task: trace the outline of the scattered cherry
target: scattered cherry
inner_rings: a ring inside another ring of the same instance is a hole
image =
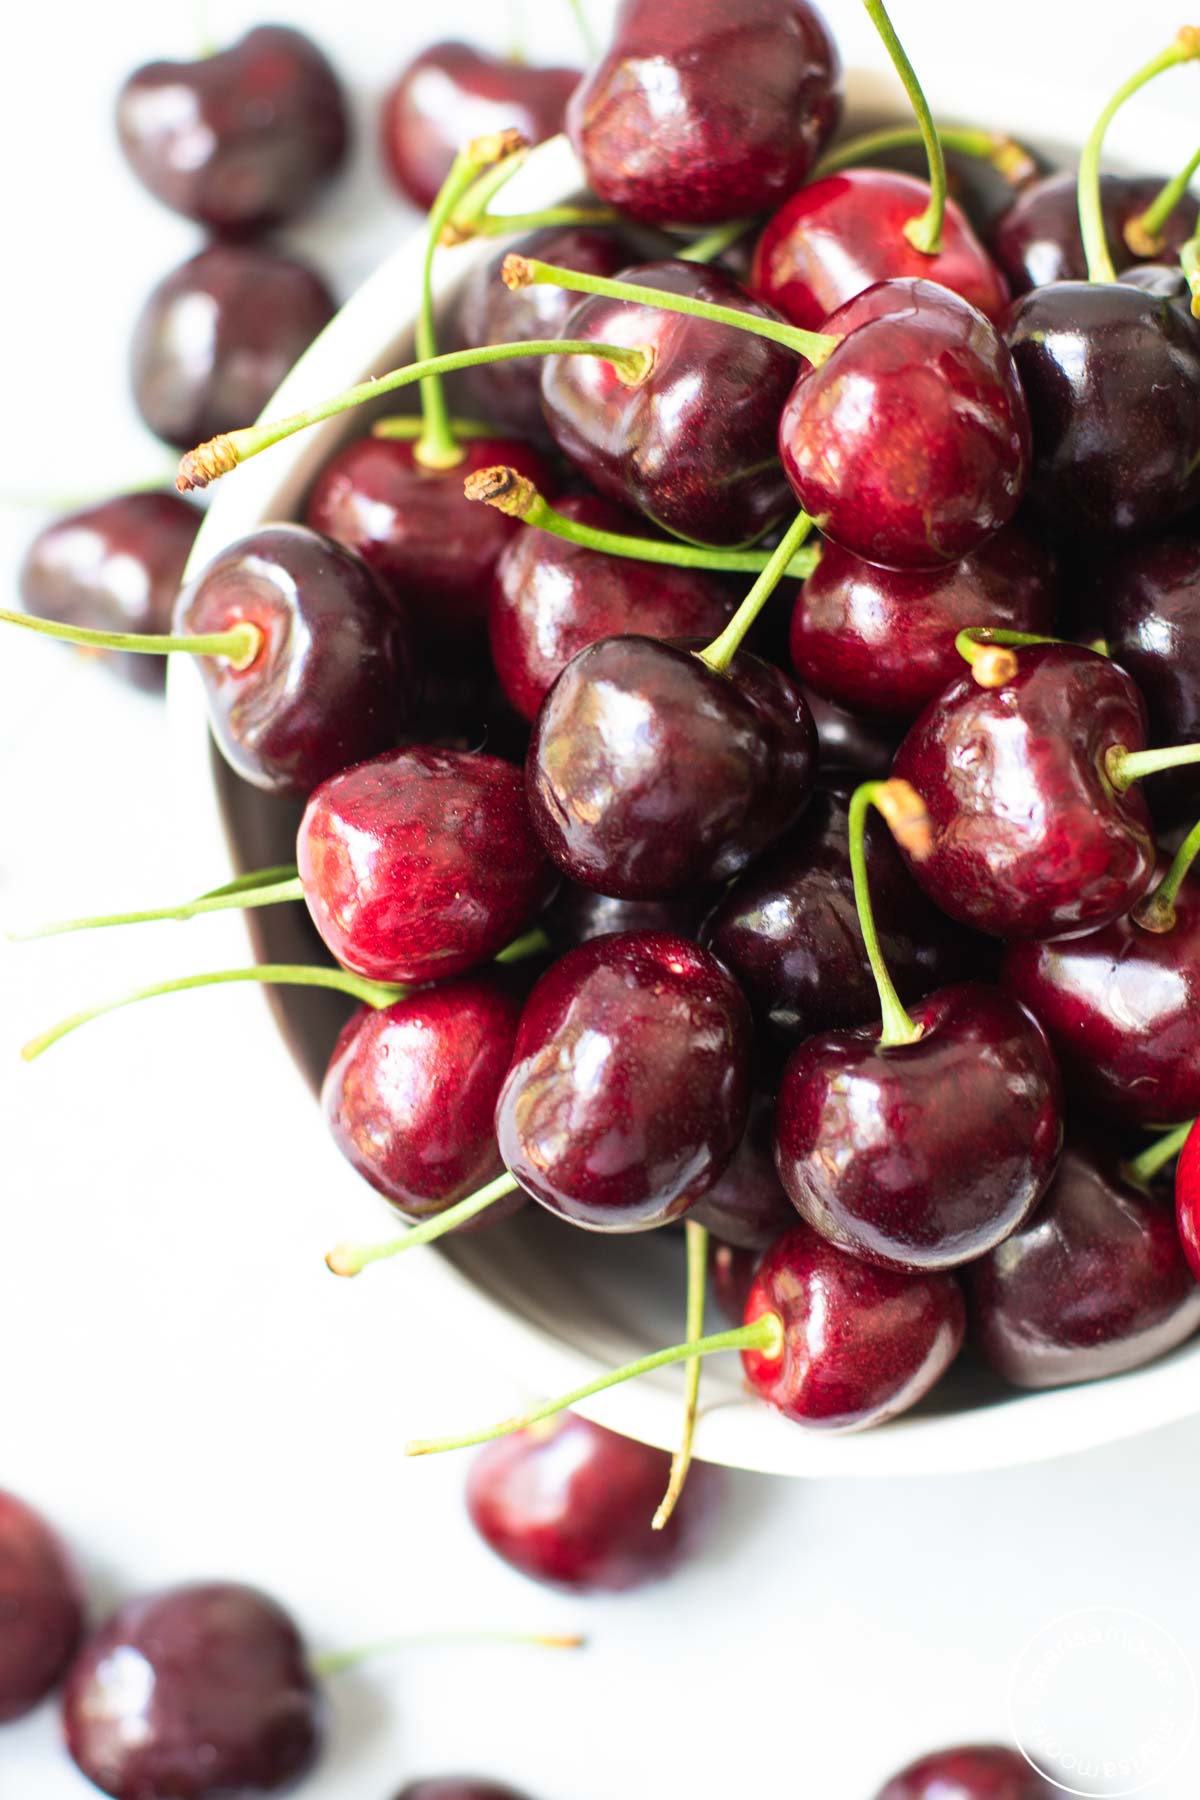
[[[58,1683],[74,1652],[84,1625],[83,1604],[78,1578],[60,1542],[40,1515],[12,1494],[0,1489],[0,1725],[21,1717],[37,1706]]]
[[[892,1777],[878,1794],[875,1800],[1051,1800],[1063,1790],[1045,1781],[1019,1752],[999,1745],[957,1747],[923,1756]]]

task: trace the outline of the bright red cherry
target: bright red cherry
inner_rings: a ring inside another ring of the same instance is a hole
[[[1078,179],[1074,173],[1059,173],[1036,180],[1021,190],[988,232],[989,248],[1017,295],[1061,281],[1086,281],[1088,273],[1079,220]],[[1165,178],[1124,176],[1104,172],[1100,177],[1101,202],[1107,243],[1118,273],[1138,261],[1123,236],[1126,225],[1147,209],[1165,184]],[[1194,196],[1185,192],[1164,226],[1162,250],[1151,253],[1170,261],[1195,233],[1200,209]]]
[[[956,1747],[923,1756],[892,1777],[878,1794],[875,1800],[1052,1800],[1063,1791],[1043,1779],[1019,1752],[999,1745]]]
[[[61,1544],[41,1516],[12,1494],[0,1489],[0,1724],[17,1719],[33,1709],[57,1685],[75,1649],[83,1627],[83,1605],[78,1578]]]
[[[1177,1164],[1175,1180],[1176,1216],[1180,1236],[1189,1264],[1196,1279],[1200,1282],[1200,1130],[1193,1126],[1184,1145]]]

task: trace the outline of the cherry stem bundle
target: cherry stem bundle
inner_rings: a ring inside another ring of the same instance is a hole
[[[946,200],[946,172],[942,144],[927,101],[914,70],[897,36],[882,0],[864,0],[866,10],[889,55],[913,108],[927,156],[930,188],[930,200],[924,212],[904,225],[904,234],[911,245],[924,255],[934,256],[940,252]]]
[[[1148,1187],[1157,1173],[1180,1153],[1195,1123],[1193,1119],[1167,1131],[1146,1149],[1123,1165],[1125,1174],[1136,1183]]]
[[[691,1463],[697,1414],[702,1360],[697,1355],[687,1363],[685,1374],[684,1417],[680,1443],[673,1455],[666,1492],[652,1520],[652,1530],[662,1530],[667,1525],[682,1493]],[[708,1274],[709,1232],[691,1219],[685,1225],[687,1272],[687,1292],[685,1326],[688,1343],[697,1343],[703,1338],[704,1319]]]
[[[243,671],[253,664],[261,650],[264,637],[259,627],[249,621],[244,621],[224,632],[192,635],[142,634],[92,629],[40,618],[24,613],[0,609],[0,623],[10,624],[37,634],[89,649],[161,655],[177,652],[223,658],[236,670]]]
[[[579,1634],[539,1634],[498,1630],[447,1630],[424,1633],[405,1634],[376,1641],[350,1649],[321,1653],[311,1658],[311,1667],[317,1676],[323,1678],[337,1675],[383,1656],[405,1650],[445,1644],[459,1646],[484,1645],[527,1646],[539,1648],[574,1649],[583,1647],[587,1640]]]
[[[455,1437],[411,1440],[405,1447],[406,1456],[433,1454],[481,1444],[529,1427],[570,1408],[614,1386],[662,1368],[718,1352],[755,1350],[775,1360],[782,1356],[784,1347],[784,1326],[777,1314],[767,1311],[748,1324],[647,1355],[556,1398],[487,1428]]]
[[[1024,146],[1004,134],[971,127],[960,127],[938,123],[936,129],[942,148],[987,163],[1012,187],[1018,187],[1036,175],[1037,161]],[[878,155],[925,144],[924,133],[919,125],[884,128],[845,140],[823,155],[815,165],[811,179],[816,180],[852,167],[870,163]]]
[[[1173,210],[1186,193],[1191,180],[1200,166],[1200,149],[1199,147],[1181,171],[1166,183],[1148,207],[1126,223],[1123,233],[1126,245],[1132,254],[1140,258],[1156,257],[1165,248],[1163,232]]]
[[[1176,924],[1176,902],[1180,888],[1200,852],[1200,821],[1186,835],[1161,882],[1134,907],[1132,915],[1135,924],[1145,930],[1159,934],[1171,931]]]
[[[325,1261],[329,1271],[341,1277],[353,1278],[370,1264],[435,1241],[474,1218],[496,1202],[514,1192],[519,1184],[507,1170],[489,1184],[439,1213],[411,1227],[404,1235],[369,1245],[341,1244],[326,1255]]]
[[[851,797],[848,814],[848,840],[855,901],[862,937],[878,993],[882,1018],[881,1047],[890,1048],[917,1042],[922,1031],[909,1016],[899,998],[881,951],[870,894],[865,845],[866,811],[873,805],[882,815],[893,834],[917,860],[928,851],[930,828],[924,804],[909,783],[897,778],[860,784]]]
[[[699,652],[700,658],[719,674],[726,671],[745,637],[788,569],[794,557],[813,528],[813,521],[805,512],[800,511],[767,561],[747,595],[722,631],[707,648]]]
[[[955,635],[955,650],[969,664],[973,678],[979,686],[986,688],[998,687],[1013,679],[1018,669],[1017,648],[1057,644],[1065,641],[1046,636],[987,628],[968,628]]]

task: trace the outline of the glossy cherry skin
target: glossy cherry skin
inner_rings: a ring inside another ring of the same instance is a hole
[[[1058,604],[1054,559],[1033,537],[1011,524],[958,563],[935,570],[910,572],[885,569],[863,561],[832,542],[825,544],[816,570],[800,587],[791,618],[790,652],[793,665],[803,680],[844,708],[909,721],[963,670],[955,645],[956,633],[971,626],[1045,635],[1052,633]]]
[[[689,893],[666,900],[624,900],[606,896],[572,882],[564,881],[540,921],[556,949],[561,952],[603,935],[634,930],[665,931],[676,935],[699,938],[702,922],[714,903],[715,894],[705,891]]]
[[[552,877],[530,825],[520,770],[494,756],[417,747],[393,751],[332,777],[312,795],[297,834],[297,863],[309,911],[320,935],[340,963],[361,975],[382,981],[425,982],[457,974],[487,960],[528,927],[551,890]]]
[[[715,1237],[710,1242],[709,1273],[710,1281],[718,1306],[733,1325],[742,1324],[747,1301],[760,1258],[759,1252],[725,1244]],[[793,1223],[789,1219],[789,1230]]]
[[[916,249],[905,236],[905,224],[923,215],[931,194],[928,183],[896,171],[856,167],[816,181],[793,194],[765,226],[755,248],[749,286],[795,325],[819,331],[830,314],[877,282],[902,277],[929,280],[955,292],[995,322],[1010,298],[1006,282],[981,245],[965,215],[951,199],[946,205],[940,253],[931,256]]]
[[[63,1724],[68,1752],[83,1774],[114,1800],[144,1800],[161,1795],[176,1800],[251,1800],[288,1790],[312,1768],[322,1747],[324,1708],[298,1632],[289,1615],[264,1593],[235,1583],[205,1583],[172,1588],[126,1603],[88,1640],[71,1667],[63,1697]]]
[[[472,472],[498,463],[510,465],[542,487],[549,478],[542,460],[524,444],[500,438],[463,443],[463,460],[450,469],[426,469],[416,458],[414,444],[366,436],[355,440],[326,462],[307,500],[306,522],[360,554],[402,606],[411,607],[424,637],[441,644],[461,647],[464,632],[477,641],[484,636],[492,572],[502,549],[526,527],[491,507],[465,499],[463,482]]]
[[[594,192],[629,216],[655,223],[711,224],[768,210],[803,183],[841,116],[837,50],[821,15],[805,0],[622,0],[608,52],[574,92],[567,113],[567,128]]]
[[[1034,436],[1028,497],[1051,531],[1063,536],[1094,534],[1102,537],[1164,529],[1200,500],[1200,326],[1168,299],[1125,284],[1062,282],[1014,300],[1004,329],[1028,403]]]
[[[1145,742],[1145,706],[1129,677],[1104,657],[1070,644],[1022,648],[1015,677],[998,688],[981,689],[968,673],[945,690],[911,727],[896,755],[893,773],[910,781],[925,804],[933,829],[932,849],[921,861],[906,858],[918,885],[950,916],[983,932],[1002,938],[1062,937],[1097,929],[1130,908],[1148,885],[1155,863],[1148,807],[1135,782],[1123,795],[1114,790],[1103,767],[1110,748],[1143,749]]]
[[[780,670],[740,651],[724,675],[712,670],[689,648],[634,636],[605,638],[574,657],[548,694],[535,723],[526,764],[527,788],[534,827],[552,861],[572,879],[618,898],[663,899],[730,878],[793,823],[810,797],[816,766],[816,733],[799,690]]]
[[[613,1433],[575,1413],[567,1413],[488,1445],[473,1459],[465,1495],[471,1522],[490,1548],[512,1567],[531,1579],[576,1593],[626,1591],[668,1574],[694,1547],[711,1514],[721,1484],[716,1469],[696,1463],[674,1513],[663,1531],[653,1531],[651,1521],[664,1492],[672,1461],[668,1452]]]
[[[776,1172],[774,1157],[774,1129],[776,1098],[772,1087],[761,1074],[752,1091],[747,1128],[726,1170],[692,1210],[689,1217],[727,1245],[760,1252],[794,1225],[794,1211]]]
[[[1040,1019],[1056,1052],[1068,1086],[1096,1117],[1142,1126],[1176,1124],[1200,1111],[1200,880],[1192,875],[1178,889],[1175,927],[1163,933],[1144,930],[1127,913],[1096,932],[1064,941],[1012,944],[1005,953],[1002,978],[1006,988]]]
[[[1029,416],[1013,362],[1002,340],[987,320],[958,296],[925,280],[879,282],[826,319],[822,330],[843,339],[819,368],[804,368],[779,421],[779,451],[794,493],[828,538],[867,561],[902,569],[933,569],[968,555],[1014,516],[1029,474]]]
[[[77,1576],[60,1542],[42,1517],[15,1496],[0,1488],[0,1725],[28,1714],[57,1685],[77,1645],[84,1624],[83,1603]]]
[[[211,729],[222,754],[242,778],[267,791],[306,797],[323,779],[393,744],[396,717],[415,708],[416,684],[410,634],[364,563],[339,545],[300,525],[262,527],[223,550],[178,597],[174,623],[178,633],[196,635],[223,632],[247,620],[258,627],[264,639],[254,662],[241,670],[226,658],[195,657],[208,699]]]
[[[488,620],[492,659],[509,702],[531,722],[557,677],[577,653],[602,638],[626,634],[657,638],[697,638],[707,643],[718,635],[737,604],[731,586],[705,571],[656,565],[593,551],[544,531],[523,528],[504,550],[495,567]],[[639,535],[642,522],[597,496],[585,495],[562,500],[557,509],[567,517],[592,528]]]
[[[416,1221],[439,1213],[503,1173],[492,1118],[512,1052],[521,1005],[516,994],[497,972],[465,977],[410,995],[383,1009],[362,1008],[341,1030],[322,1086],[322,1106],[335,1142],[357,1171],[406,1217]],[[491,1221],[515,1211],[524,1196],[515,1195],[515,1205],[499,1202],[482,1216]]]
[[[126,79],[117,97],[116,120],[121,147],[137,178],[165,205],[221,235],[251,234],[302,211],[343,161],[348,139],[347,113],[337,77],[319,48],[305,34],[279,25],[254,28],[229,48],[189,63],[162,61],[145,64]]]
[[[1099,584],[1105,615],[1102,628],[1112,656],[1134,679],[1146,702],[1150,724],[1149,743],[1154,747],[1200,741],[1200,537],[1178,535],[1130,547],[1118,561],[1107,559]],[[1157,774],[1146,788],[1152,811],[1193,822],[1200,814],[1200,769],[1193,765]]]
[[[512,1063],[496,1108],[496,1131],[504,1164],[537,1201],[571,1223],[598,1230],[634,1232],[679,1217],[711,1188],[729,1164],[745,1129],[749,1103],[750,1012],[740,991],[720,962],[693,942],[667,933],[635,931],[592,940],[567,953],[535,985],[520,1019]]]
[[[1180,1344],[1200,1326],[1200,1291],[1181,1248],[1171,1207],[1128,1181],[1105,1154],[1081,1144],[1068,1145],[1048,1196],[1026,1226],[966,1272],[975,1338],[988,1363],[1008,1382],[1022,1388],[1039,1389],[1110,1376],[1145,1364]]]
[[[842,794],[819,789],[800,821],[782,842],[732,886],[705,923],[703,940],[737,977],[760,1025],[787,1041],[878,1019],[878,997],[864,947],[854,899],[847,830],[847,798]],[[917,889],[882,821],[870,819],[867,834],[868,873],[883,956],[903,1001],[977,970],[985,946],[941,915]]]
[[[20,599],[25,609],[41,617],[92,629],[150,634],[168,632],[186,561],[204,514],[172,492],[134,492],[117,496],[56,519],[39,533],[25,553],[19,576]],[[135,685],[158,691],[163,687],[165,662],[156,656],[100,652],[104,664]]]
[[[1195,1277],[1200,1282],[1200,1129],[1194,1126],[1187,1138],[1177,1164],[1175,1178],[1176,1223],[1185,1254]]]
[[[525,1796],[506,1785],[471,1777],[436,1777],[409,1783],[395,1796],[395,1800],[526,1800]]]
[[[966,1310],[954,1275],[937,1272],[911,1274],[871,1265],[836,1248],[802,1223],[769,1248],[756,1272],[745,1308],[746,1324],[770,1312],[783,1323],[783,1349],[777,1357],[762,1350],[742,1351],[743,1366],[753,1390],[788,1418],[808,1427],[844,1431],[876,1425],[912,1407],[930,1390],[956,1357],[964,1337]]]
[[[818,738],[820,767],[824,775],[853,775],[858,780],[887,776],[903,731],[895,722],[861,715],[840,707],[801,682],[800,687],[814,720]]]
[[[1072,172],[1046,176],[1024,187],[992,226],[988,235],[990,252],[1005,273],[1015,295],[1062,281],[1084,281],[1088,276],[1079,220],[1077,176]],[[1102,209],[1110,254],[1118,274],[1138,261],[1124,240],[1126,223],[1145,211],[1165,184],[1166,178],[1129,177],[1104,172],[1100,178]],[[1195,197],[1185,193],[1172,212],[1164,230],[1163,260],[1170,262],[1195,231],[1199,210]]]
[[[323,280],[308,265],[278,251],[250,245],[213,244],[181,264],[161,280],[147,300],[135,326],[130,355],[130,374],[135,404],[149,429],[170,444],[186,450],[223,432],[252,425],[296,360],[333,316],[337,304]]]
[[[639,510],[660,528],[700,543],[729,546],[753,541],[789,511],[790,493],[778,461],[775,442],[780,414],[796,379],[799,359],[790,351],[754,334],[642,305],[595,296],[582,300],[563,327],[570,339],[653,349],[656,361],[648,376],[636,387],[623,382],[611,364],[596,356],[553,356],[544,360],[541,397],[554,441],[603,495]],[[673,259],[627,268],[622,280],[734,308],[762,318],[778,318],[722,270]]]
[[[891,1778],[877,1795],[875,1800],[1051,1800],[1062,1791],[1045,1781],[1018,1751],[999,1746],[965,1746],[939,1751],[920,1758]]]
[[[882,1048],[878,1024],[809,1038],[794,1051],[784,1071],[776,1114],[776,1159],[781,1181],[801,1216],[829,1241],[869,1262],[898,1269],[924,1270],[954,1267],[979,1256],[1011,1234],[1035,1208],[1053,1176],[1062,1143],[1062,1108],[1059,1075],[1044,1033],[1031,1016],[999,990],[975,982],[941,988],[908,1009],[922,1036],[913,1044]]]
[[[463,41],[448,40],[432,44],[407,64],[383,100],[380,121],[384,165],[395,186],[420,211],[428,210],[442,185],[459,150],[469,141],[511,128],[532,144],[540,143],[562,130],[565,105],[580,80],[580,70],[556,66],[536,66],[492,55]]]

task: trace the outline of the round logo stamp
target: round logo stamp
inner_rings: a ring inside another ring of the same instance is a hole
[[[1040,1630],[1024,1648],[1014,1671],[1010,1695],[1010,1717],[1015,1740],[1032,1767],[1066,1794],[1109,1800],[1140,1794],[1164,1778],[1193,1744],[1200,1705],[1196,1672],[1178,1640],[1151,1619],[1121,1608],[1094,1606],[1063,1615]]]

